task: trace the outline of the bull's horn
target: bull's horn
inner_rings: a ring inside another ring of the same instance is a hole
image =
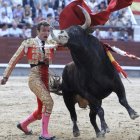
[[[90,27],[91,23],[91,19],[89,14],[84,8],[79,5],[78,6],[82,11],[85,17],[85,23],[82,25],[80,26],[84,29],[88,29],[86,28]]]

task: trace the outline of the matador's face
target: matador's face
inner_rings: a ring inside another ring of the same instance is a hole
[[[50,26],[43,26],[43,24],[40,28],[40,30],[38,32],[38,36],[42,41],[46,41],[50,33]]]

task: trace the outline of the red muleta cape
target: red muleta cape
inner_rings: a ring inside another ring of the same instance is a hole
[[[109,4],[105,10],[101,12],[94,14],[86,4],[84,1],[85,0],[75,0],[65,7],[61,13],[59,19],[60,29],[64,29],[69,27],[73,25],[82,25],[84,23],[85,19],[83,14],[81,10],[77,5],[79,5],[86,9],[90,15],[91,19],[91,26],[101,25],[106,23],[108,20],[111,13],[112,12],[119,10],[128,6],[132,4],[133,0],[111,0]]]

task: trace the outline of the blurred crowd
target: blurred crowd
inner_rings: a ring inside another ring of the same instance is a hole
[[[101,30],[100,28],[96,28],[94,32],[93,31],[93,35],[99,39],[103,39],[102,40],[104,39],[116,41],[121,40],[126,42],[129,41],[133,41],[133,30],[129,31],[128,32],[128,28],[118,28],[116,29],[118,30],[114,30],[117,28],[115,28],[110,27],[105,30]]]
[[[26,38],[30,38],[31,36],[31,28],[39,22],[44,19],[48,21],[51,25],[59,27],[58,20],[59,20],[59,16],[64,7],[74,0],[0,0],[0,36],[9,36]],[[112,13],[109,20],[104,26],[109,26],[114,27],[112,26],[119,27],[123,27],[127,28],[132,26],[131,17],[130,13],[128,12],[127,8],[120,10]],[[109,2],[109,0],[86,0],[87,5],[89,6],[93,13],[96,13],[105,10]]]

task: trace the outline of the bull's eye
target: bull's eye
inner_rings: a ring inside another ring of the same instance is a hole
[[[60,33],[64,33],[63,29]]]

